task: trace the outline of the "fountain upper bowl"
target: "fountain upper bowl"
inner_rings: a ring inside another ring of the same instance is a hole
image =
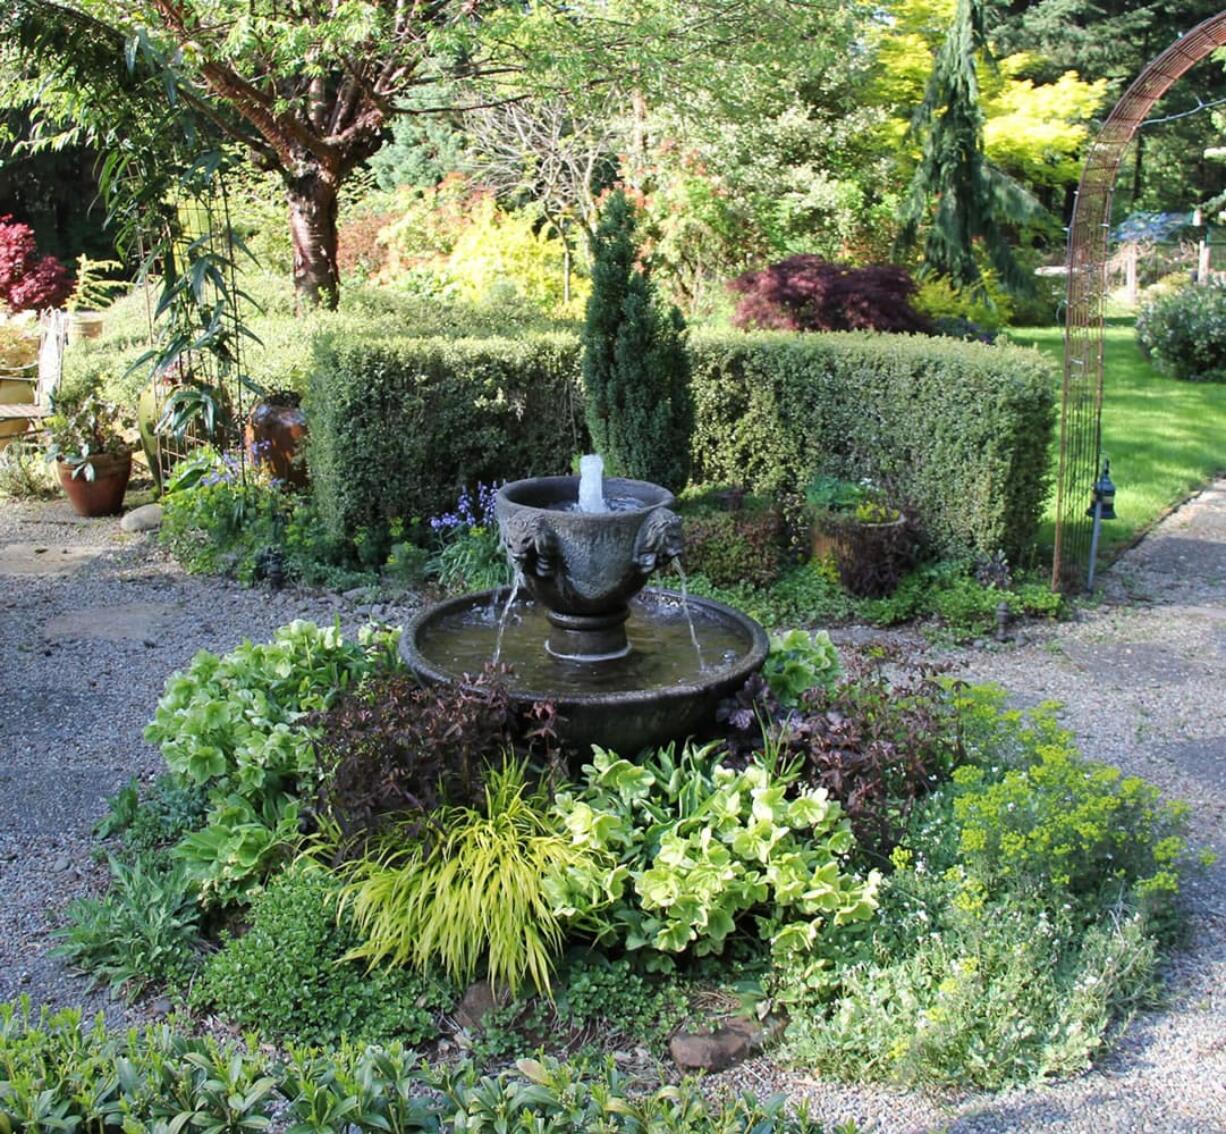
[[[518,480],[499,488],[494,507],[508,555],[533,596],[554,614],[588,617],[623,611],[627,602],[642,589],[651,573],[679,556],[682,550],[681,520],[669,509],[676,499],[668,490],[648,482],[612,477],[603,478],[603,493],[611,509],[602,513],[578,511],[579,477],[556,476]]]

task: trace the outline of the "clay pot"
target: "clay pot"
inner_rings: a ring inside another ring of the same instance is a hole
[[[104,316],[101,312],[91,311],[79,311],[69,314],[67,339],[69,346],[85,340],[93,340],[99,338],[102,332],[104,323]]]
[[[84,472],[73,478],[72,468],[61,460],[57,464],[59,479],[72,506],[78,515],[89,517],[116,515],[122,511],[124,497],[131,471],[132,459],[131,451],[118,454],[102,454],[91,459],[94,470],[94,480],[87,480]]]
[[[262,402],[251,411],[245,430],[245,441],[248,454],[253,464],[266,470],[272,477],[299,488],[306,487],[308,476],[303,450],[308,431],[307,418],[296,399],[285,396]]]

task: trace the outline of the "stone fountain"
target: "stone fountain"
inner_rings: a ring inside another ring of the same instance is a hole
[[[712,731],[717,701],[736,689],[765,662],[768,644],[763,628],[742,613],[713,600],[644,589],[650,576],[678,561],[683,551],[682,522],[670,508],[675,498],[665,489],[642,481],[601,477],[597,458],[584,458],[583,475],[534,478],[506,484],[496,495],[496,511],[504,544],[515,571],[514,587],[463,595],[424,610],[407,627],[400,647],[411,668],[426,682],[461,682],[495,658],[511,666],[510,690],[516,703],[551,700],[558,708],[562,740],[581,749],[596,743],[630,757],[645,747]]]

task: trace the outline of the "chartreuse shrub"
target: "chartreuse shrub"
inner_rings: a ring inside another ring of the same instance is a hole
[[[223,904],[243,897],[283,855],[299,834],[299,792],[314,793],[317,770],[312,730],[304,726],[303,715],[327,708],[338,694],[376,668],[394,664],[395,634],[365,630],[357,643],[343,638],[338,627],[323,627],[297,620],[277,631],[270,643],[245,642],[222,658],[202,650],[185,671],[172,674],[144,737],[159,746],[170,769],[181,783],[206,790],[210,804],[204,827],[187,835],[175,848],[207,903]]]
[[[1202,381],[1226,381],[1226,288],[1217,283],[1204,286],[1190,286],[1159,297],[1144,306],[1136,319],[1136,335],[1142,351],[1151,357],[1159,370],[1173,378]]]
[[[210,957],[192,991],[189,1002],[195,1010],[213,1009],[241,1028],[257,1030],[263,1038],[332,1046],[345,1037],[355,1041],[380,1042],[393,1038],[417,1044],[437,1035],[435,1012],[449,1010],[455,998],[442,981],[399,967],[379,967],[369,971],[360,963],[341,959],[360,942],[347,921],[337,917],[336,896],[338,884],[332,874],[305,861],[278,875],[252,903],[249,929],[240,936],[224,940],[221,950]]]
[[[737,931],[754,930],[778,955],[804,955],[815,967],[826,963],[842,949],[845,930],[873,917],[877,873],[862,881],[843,870],[854,841],[841,809],[823,789],[803,790],[777,767],[758,760],[739,771],[719,765],[716,747],[686,748],[678,756],[670,746],[641,763],[631,763],[597,747],[575,791],[557,793],[555,808],[575,842],[616,860],[617,868],[598,879],[611,905],[599,913],[597,940],[644,952],[650,968],[670,968],[677,956],[720,954]],[[580,890],[569,900],[577,905],[588,899]]]
[[[752,491],[797,493],[819,472],[892,485],[938,551],[951,556],[989,555],[1003,549],[1011,562],[1020,562],[1033,543],[1048,487],[1048,453],[1054,419],[1055,374],[1051,363],[1034,351],[911,336],[856,334],[793,335],[727,333],[695,333],[690,341],[697,423],[693,438],[694,476],[705,481],[743,484]]]
[[[868,947],[824,985],[809,987],[790,959],[776,969],[774,993],[793,1004],[788,1040],[790,1057],[833,1075],[921,1084],[997,1087],[1083,1070],[1116,1026],[1152,996],[1162,946],[1173,931],[1180,878],[1193,861],[1183,837],[1184,807],[1160,802],[1155,788],[1081,756],[1049,706],[1026,713],[1005,709],[1001,691],[976,687],[957,694],[966,762],[915,807],[880,894],[881,914]]]
[[[0,1005],[0,1134],[22,1131],[123,1129],[131,1134],[168,1130],[198,1130],[227,1134],[269,1130],[275,1116],[298,1134],[332,1134],[343,1129],[361,1134],[442,1134],[446,1131],[549,1131],[553,1134],[587,1134],[592,1131],[670,1134],[820,1134],[821,1126],[784,1109],[782,1099],[761,1102],[751,1097],[709,1102],[693,1080],[644,1093],[612,1064],[526,1060],[495,1076],[481,1075],[470,1063],[430,1070],[414,1051],[397,1042],[379,1046],[345,1044],[334,1053],[299,1048],[276,1060],[250,1044],[184,1036],[167,1025],[141,1031],[110,1032],[101,1016],[85,1028],[79,1011],[44,1012],[34,1019],[27,1002]],[[839,1134],[855,1134],[848,1125]]]
[[[540,992],[548,991],[551,970],[569,929],[590,919],[605,901],[597,881],[616,875],[611,856],[601,849],[572,839],[541,796],[527,791],[523,766],[512,762],[486,776],[484,807],[448,806],[437,809],[427,839],[419,839],[419,817],[411,818],[412,832],[407,838],[393,827],[365,857],[348,864],[340,911],[351,918],[363,940],[346,955],[371,964],[411,965],[422,972],[440,968],[459,984],[471,980],[483,963],[492,984],[514,992],[527,980]]]
[[[334,540],[347,540],[362,530],[374,551],[386,556],[392,522],[443,513],[452,505],[461,486],[564,471],[573,452],[582,448],[584,435],[578,379],[580,346],[575,338],[559,335],[535,335],[512,338],[481,340],[322,337],[318,342],[307,407],[312,425],[308,455],[314,498],[324,530]]]
[[[687,574],[701,574],[716,585],[727,586],[744,582],[759,587],[769,587],[777,581],[786,565],[786,530],[780,510],[769,499],[752,497],[742,499],[735,511],[725,510],[713,501],[709,492],[687,492],[679,509],[684,521],[685,545],[683,561]]]

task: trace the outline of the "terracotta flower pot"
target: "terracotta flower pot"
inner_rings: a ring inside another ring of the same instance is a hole
[[[91,459],[94,470],[94,480],[87,480],[84,470],[74,477],[73,469],[62,460],[57,463],[59,478],[70,503],[78,515],[89,517],[116,515],[122,511],[124,497],[131,471],[132,459],[131,451],[118,454],[102,454]]]
[[[306,415],[298,404],[275,401],[259,403],[251,412],[245,430],[245,440],[248,453],[254,465],[265,468],[272,477],[299,488],[307,486],[308,475],[303,450],[308,431]]]

